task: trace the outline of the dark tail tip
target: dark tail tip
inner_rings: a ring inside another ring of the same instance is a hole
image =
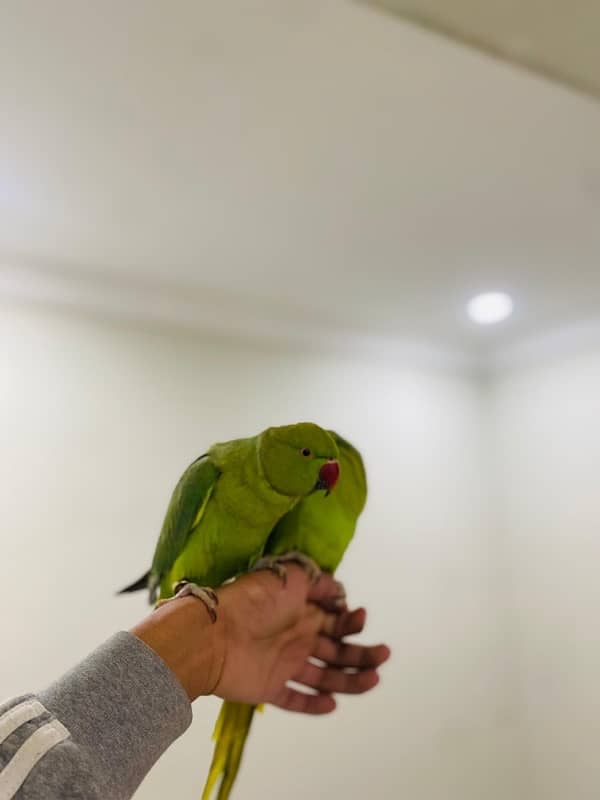
[[[150,571],[149,571],[140,578],[133,583],[118,591],[117,594],[119,595],[127,593],[131,593],[137,591],[142,590],[147,588],[149,583]]]

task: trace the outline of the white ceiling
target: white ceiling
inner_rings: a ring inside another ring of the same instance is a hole
[[[139,286],[142,299],[168,285],[198,307],[223,308],[223,317],[244,305],[257,316],[321,326],[422,339],[461,349],[504,345],[535,332],[595,316],[600,305],[600,104],[359,4],[342,0],[154,1],[4,0],[0,7],[0,263],[11,270],[13,284],[24,266],[60,276],[60,281],[91,279],[89,286]],[[472,292],[501,287],[516,295],[517,318],[495,331],[476,330],[463,319],[463,303]]]
[[[515,62],[600,98],[600,4],[595,0],[552,0],[551,4],[544,0],[458,0],[367,0],[375,5],[449,35],[497,56]]]

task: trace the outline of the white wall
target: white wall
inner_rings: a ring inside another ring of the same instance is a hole
[[[276,795],[275,787],[284,785],[287,798],[330,797],[429,800],[503,800],[515,798],[514,718],[509,700],[511,674],[497,560],[494,555],[487,476],[485,391],[472,379],[385,363],[295,352],[86,319],[47,311],[6,308],[0,310],[1,564],[0,602],[4,610],[0,687],[3,695],[39,688],[113,632],[129,626],[145,612],[143,597],[115,598],[113,592],[147,567],[172,487],[183,468],[212,441],[253,433],[268,425],[308,418],[340,430],[364,450],[370,481],[370,499],[358,535],[341,572],[353,599],[369,607],[368,639],[389,641],[395,653],[379,688],[368,697],[343,699],[336,715],[320,720],[293,717],[270,709],[255,725],[241,779],[245,799]],[[158,765],[139,792],[139,798],[197,798],[210,756],[210,735],[217,703],[204,699],[195,706],[195,724]]]
[[[524,746],[525,772],[529,779],[524,797],[533,800],[596,800],[600,792],[600,622],[600,352],[594,354],[566,357],[548,365],[505,372],[494,385],[494,417],[504,514],[503,532],[510,569],[505,588],[512,598],[512,622],[519,683],[517,700]]]

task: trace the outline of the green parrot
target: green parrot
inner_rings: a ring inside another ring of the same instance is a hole
[[[300,499],[312,493],[332,489],[339,474],[337,446],[329,433],[312,422],[269,428],[257,436],[216,444],[189,466],[175,487],[157,544],[151,568],[143,577],[119,593],[148,588],[151,602],[163,602],[176,595],[195,594],[205,603],[212,618],[216,618],[216,599],[210,587],[216,587],[246,571],[262,556],[267,540],[278,520],[293,508]]]
[[[292,560],[295,553],[302,554],[316,563],[320,569],[334,574],[354,534],[358,519],[366,503],[367,483],[363,461],[360,454],[354,447],[335,432],[329,431],[339,451],[339,479],[332,493],[313,493],[306,496],[277,522],[264,548],[264,556],[256,565],[266,567],[287,560]],[[219,778],[218,800],[228,800],[239,767],[256,706],[225,701],[222,705],[213,736],[215,743],[214,753],[202,800],[210,800],[211,793]]]

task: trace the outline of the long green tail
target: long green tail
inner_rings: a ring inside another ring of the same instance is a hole
[[[215,727],[213,735],[215,746],[213,757],[209,773],[202,796],[202,800],[209,800],[218,778],[223,777],[218,790],[217,800],[227,800],[229,796],[238,772],[245,744],[250,728],[256,706],[224,701],[221,708]]]

